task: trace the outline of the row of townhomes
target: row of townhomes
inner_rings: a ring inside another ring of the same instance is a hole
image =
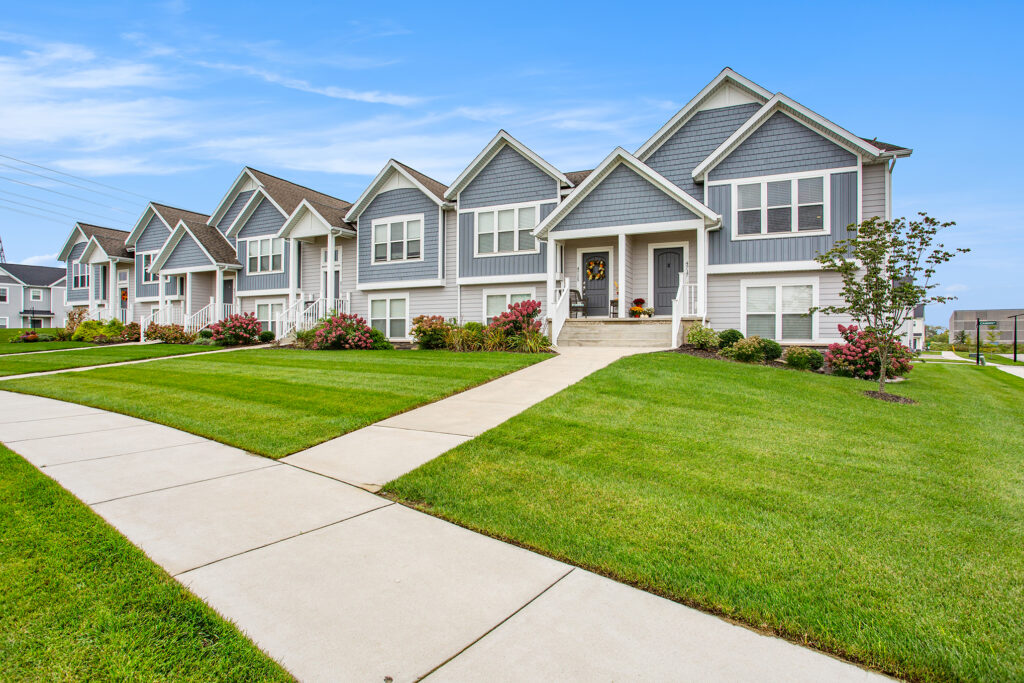
[[[613,334],[633,323],[627,319],[630,302],[642,297],[655,317],[638,323],[664,343],[695,319],[788,343],[823,344],[836,339],[840,318],[807,311],[838,301],[840,277],[821,270],[814,257],[848,235],[847,226],[869,216],[891,217],[891,176],[897,158],[911,155],[910,149],[857,136],[783,94],[771,92],[726,68],[634,152],[616,147],[593,170],[564,172],[506,132],[500,130],[449,186],[391,159],[353,204],[246,166],[209,215],[150,202],[130,233],[78,222],[60,252],[66,267],[68,305],[87,306],[95,317],[180,323],[196,330],[233,312],[254,312],[264,327],[282,336],[332,310],[357,313],[395,340],[408,340],[412,317],[429,314],[485,323],[516,300],[540,300],[554,342]]]
[[[65,269],[44,266],[0,263],[0,328],[47,328],[63,325],[65,318]]]

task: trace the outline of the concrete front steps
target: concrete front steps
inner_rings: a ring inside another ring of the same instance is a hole
[[[672,324],[670,319],[635,319],[599,318],[597,319],[570,319],[565,321],[556,345],[562,347],[602,347],[645,348],[670,348],[675,346],[671,339]]]

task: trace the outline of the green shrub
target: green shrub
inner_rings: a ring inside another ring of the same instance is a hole
[[[731,346],[745,337],[739,330],[733,329],[728,329],[719,333],[719,342],[721,348],[726,348]]]
[[[506,349],[507,340],[504,329],[500,327],[490,326],[483,330],[481,348],[485,351],[502,351]]]
[[[48,334],[38,334],[37,337],[37,341],[42,342],[50,342],[55,341],[55,336]]]
[[[198,333],[198,338],[209,339],[213,337],[213,331],[208,328],[202,328]]]
[[[796,346],[787,348],[785,355],[785,361],[788,366],[800,370],[819,370],[824,364],[824,357],[822,353],[816,350],[803,347]]]
[[[724,357],[729,358],[737,361],[749,363],[760,363],[764,361],[764,348],[761,338],[755,335],[738,341],[731,346],[724,349],[719,353]]]
[[[394,348],[393,344],[389,342],[384,333],[380,330],[375,328],[371,328],[370,333],[369,332],[372,343],[371,350],[393,350]]]
[[[126,326],[118,320],[111,318],[103,327],[103,334],[110,338],[119,340]]]
[[[765,361],[773,361],[781,357],[783,350],[781,345],[777,341],[769,339],[761,339],[762,348]]]
[[[523,353],[540,353],[549,350],[550,346],[550,340],[538,330],[532,329],[528,329],[519,334],[508,338],[508,350]]]
[[[717,349],[719,345],[719,336],[712,328],[704,326],[701,322],[696,322],[690,327],[686,338],[688,343],[699,349],[708,351]]]
[[[478,323],[467,323],[463,327],[453,326],[446,331],[445,338],[445,347],[449,350],[458,352],[471,351],[477,351],[481,350],[483,344],[484,328],[482,324]]]
[[[482,323],[474,321],[470,321],[465,323],[464,328],[469,331],[474,332],[482,333],[486,327]]]
[[[413,318],[411,330],[412,335],[421,349],[438,349],[445,348],[446,342],[446,334],[452,324],[445,321],[443,317],[438,315],[432,316],[420,315]]]
[[[192,345],[205,346],[210,346],[215,344],[212,338],[208,337],[204,337],[200,336],[195,339],[192,343]]]
[[[276,334],[271,330],[265,330],[259,333],[259,341],[262,343],[268,343],[274,340]]]
[[[141,331],[140,324],[136,322],[132,322],[125,326],[121,336],[121,341],[128,342],[136,342],[140,341],[140,333]]]
[[[78,324],[71,338],[74,341],[82,341],[91,342],[98,335],[103,334],[103,330],[104,326],[102,322],[94,320],[88,320]]]
[[[313,328],[295,332],[295,345],[300,348],[312,348],[315,341],[316,333],[316,328]]]

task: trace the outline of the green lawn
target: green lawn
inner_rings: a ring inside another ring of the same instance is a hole
[[[69,342],[44,342],[22,343],[6,343],[0,342],[0,355],[16,354],[42,351],[89,347],[97,346],[88,342]]]
[[[29,328],[0,328],[0,343],[7,343],[11,339],[16,338],[29,331]],[[36,328],[33,330],[39,334],[48,334],[53,335],[58,328]]]
[[[418,406],[433,401],[549,357],[545,355],[498,353],[452,353],[444,351],[315,351],[267,349],[193,357],[158,363],[100,369],[77,373],[2,382],[0,388],[26,392],[94,406],[155,421],[270,457],[281,457]]]
[[[1006,358],[995,353],[991,353],[982,351],[982,355],[987,363],[998,365],[1024,365],[1024,361],[1018,360],[1015,364],[1012,358]],[[964,352],[956,352],[958,356],[962,357],[974,362],[974,358],[970,357],[968,353]],[[1018,359],[1024,358],[1024,353],[1018,347]]]
[[[241,634],[146,557],[93,512],[19,456],[0,445],[0,657],[0,681],[133,680],[235,680],[242,681],[291,680],[288,674]]]
[[[0,376],[6,376],[107,364],[127,361],[212,351],[219,347],[172,344],[146,344],[105,347],[98,347],[93,349],[61,353],[0,355]],[[8,389],[8,383],[0,384],[0,389]]]
[[[892,390],[920,401],[916,406],[896,405],[864,397],[868,382],[660,353],[626,358],[386,486],[384,492],[439,516],[689,604],[915,680],[1024,680],[1024,381],[999,370],[923,364]]]

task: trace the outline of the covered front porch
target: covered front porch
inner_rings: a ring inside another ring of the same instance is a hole
[[[182,325],[188,332],[196,332],[214,323],[240,311],[236,283],[236,270],[218,265],[184,270],[161,270],[161,290],[158,306],[150,315],[143,318],[141,324],[144,329],[151,322]],[[177,283],[174,287],[175,294],[169,294],[168,280]]]

